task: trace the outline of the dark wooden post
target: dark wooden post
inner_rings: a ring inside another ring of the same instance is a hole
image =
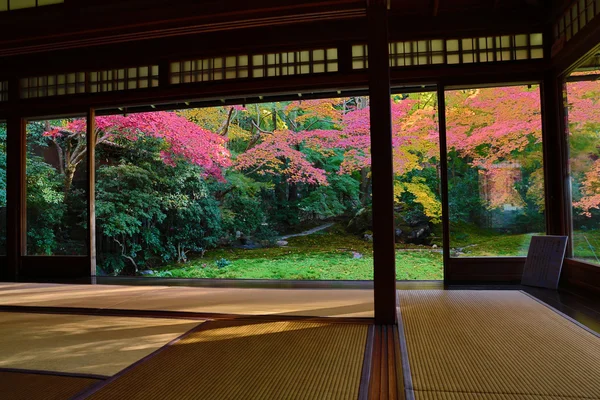
[[[541,86],[542,114],[543,161],[544,165],[546,224],[548,234],[558,235],[569,234],[569,214],[567,196],[570,189],[568,182],[568,150],[565,127],[563,121],[565,114],[563,109],[562,92],[562,86],[553,71],[547,71],[545,75]]]
[[[89,233],[88,237],[89,249],[89,257],[90,275],[93,279],[96,275],[96,229],[95,206],[95,147],[96,141],[95,118],[95,109],[89,109],[87,113],[87,156],[88,184],[87,190],[88,198],[88,221]]]
[[[17,115],[8,116],[7,123],[7,267],[5,273],[5,279],[12,281],[18,278],[21,256],[25,254],[26,248],[26,188],[25,184],[26,142],[26,123],[24,119]]]
[[[450,273],[450,236],[448,186],[448,161],[447,148],[446,125],[446,115],[445,92],[444,85],[440,84],[437,91],[438,110],[439,132],[440,160],[440,185],[442,204],[443,249],[444,282],[447,283]]]
[[[369,0],[367,13],[368,21],[368,50],[371,141],[373,209],[374,257],[374,300],[375,320],[377,324],[396,324],[396,285],[395,262],[393,168],[390,76],[388,44],[387,0]]]
[[[159,87],[164,88],[168,88],[170,84],[170,62],[169,62],[165,60],[161,60],[158,65],[159,69]]]

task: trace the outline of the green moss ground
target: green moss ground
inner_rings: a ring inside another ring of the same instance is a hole
[[[157,272],[154,276],[185,278],[258,279],[331,280],[373,280],[373,267],[372,244],[357,237],[346,234],[338,225],[333,228],[307,236],[290,238],[287,246],[248,250],[229,248],[216,249],[208,252],[204,258],[193,258],[185,265],[178,264],[170,265]],[[461,232],[451,236],[452,248],[462,248],[464,253],[459,256],[505,256],[526,255],[532,234],[505,235],[490,231],[483,231],[467,226],[452,226],[452,232]],[[396,256],[397,280],[441,280],[443,276],[442,253],[427,246],[398,246]],[[589,247],[579,232],[575,235],[576,253],[589,258],[593,258]],[[586,236],[596,248],[600,257],[600,232],[585,232]],[[216,261],[224,258],[232,263],[222,268],[217,268]],[[359,253],[361,257],[355,259],[355,253]]]

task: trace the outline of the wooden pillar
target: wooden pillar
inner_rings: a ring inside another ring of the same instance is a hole
[[[445,92],[444,85],[440,84],[437,91],[438,110],[439,132],[440,160],[440,185],[442,205],[443,250],[444,283],[448,282],[450,274],[450,236],[448,186],[448,161],[447,148],[446,125],[446,115]]]
[[[563,235],[570,234],[570,206],[569,195],[570,189],[568,173],[568,145],[564,120],[565,116],[562,95],[562,85],[553,71],[549,71],[545,73],[541,88],[543,154],[545,190],[545,210],[547,233],[553,235]]]
[[[158,65],[159,69],[159,87],[164,88],[168,88],[170,84],[170,62],[166,60],[161,60]]]
[[[26,188],[25,184],[26,142],[26,121],[18,115],[13,115],[8,117],[7,122],[7,265],[3,278],[12,281],[17,280],[18,276],[21,257],[26,251]]]
[[[388,45],[387,0],[369,0],[367,13],[368,23],[368,48],[371,140],[373,210],[374,290],[374,298],[375,320],[377,324],[396,324],[396,284],[395,261],[393,167],[390,75]]]
[[[96,275],[96,225],[95,202],[95,146],[96,142],[95,115],[95,109],[89,108],[87,114],[87,133],[86,137],[87,143],[87,168],[88,176],[87,189],[88,211],[88,229],[89,257],[90,277],[94,278]]]
[[[338,64],[339,72],[344,74],[352,72],[352,44],[347,42],[341,42],[337,45],[338,51]]]

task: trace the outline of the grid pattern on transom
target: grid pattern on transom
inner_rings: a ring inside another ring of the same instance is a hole
[[[20,79],[20,98],[24,99],[79,94],[141,89],[159,86],[159,69],[157,65],[148,65],[126,68],[87,72],[77,72],[30,77]]]
[[[252,77],[256,78],[308,74],[330,73],[338,71],[338,53],[337,48],[326,48],[324,49],[317,49],[287,52],[260,54],[256,54],[252,56]]]
[[[539,33],[526,34],[450,39],[434,39],[411,41],[391,42],[389,48],[390,68],[401,67],[446,64],[461,64],[526,60],[535,59],[540,59],[544,57],[543,44],[543,35]],[[368,68],[368,49],[366,45],[361,44],[352,46],[352,69],[363,69]]]
[[[564,12],[553,25],[553,33],[554,41],[564,38],[565,41],[569,41],[595,17],[600,13],[600,0],[574,0],[573,2]]]
[[[97,93],[126,90],[141,89],[152,87],[157,87],[159,84],[159,69],[157,65],[150,65],[146,66],[140,66],[128,68],[106,70],[88,73],[89,93]]]
[[[170,65],[170,84],[176,84],[214,81],[226,79],[236,79],[247,78],[249,74],[249,55],[235,55],[233,56],[224,56],[172,62]]]
[[[24,99],[31,98],[76,94],[85,93],[86,86],[85,83],[85,72],[74,72],[72,73],[58,74],[41,76],[24,78],[20,79],[20,97]]]

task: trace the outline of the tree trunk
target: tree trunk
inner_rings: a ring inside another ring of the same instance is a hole
[[[285,182],[281,182],[280,184],[276,184],[275,187],[275,191],[276,197],[279,201],[283,203],[286,199],[286,186]]]
[[[66,166],[64,174],[65,175],[64,182],[64,197],[66,198],[67,195],[71,188],[74,177],[74,176],[76,169],[76,165],[70,164]]]
[[[288,201],[296,201],[298,197],[298,188],[296,183],[290,183],[288,189]]]
[[[272,130],[273,132],[277,130],[277,112],[275,107],[273,107],[272,112],[272,120],[273,126]]]
[[[369,188],[371,180],[369,176],[369,169],[367,168],[362,168],[361,170],[360,193],[360,201],[362,206],[366,205],[369,199]]]

